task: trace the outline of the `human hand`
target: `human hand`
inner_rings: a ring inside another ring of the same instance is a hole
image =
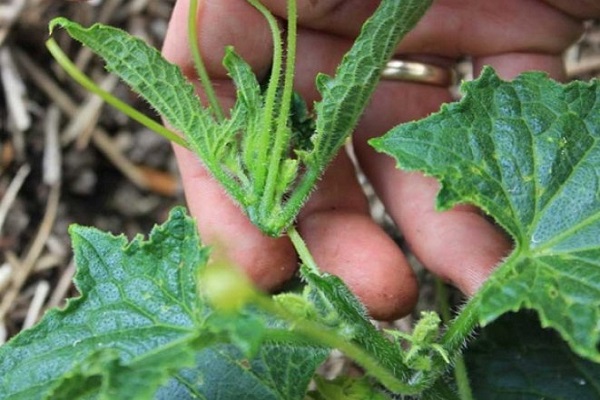
[[[442,214],[434,210],[434,198],[438,189],[437,182],[420,174],[398,171],[389,157],[374,152],[367,143],[368,139],[382,134],[398,123],[421,118],[438,109],[441,103],[451,101],[449,90],[435,86],[393,81],[382,81],[353,137],[358,161],[416,256],[433,272],[454,284],[468,295],[473,294],[495,266],[511,249],[510,241],[471,206],[459,206]],[[508,0],[500,7],[492,0],[437,0],[413,32],[404,40],[397,53],[400,57],[451,66],[458,57],[471,56],[475,72],[490,64],[503,77],[508,79],[525,70],[543,70],[559,80],[564,78],[561,54],[582,32],[582,18],[600,17],[600,4],[592,0]],[[416,301],[417,287],[415,278],[404,256],[397,246],[369,216],[368,205],[359,185],[350,159],[343,151],[333,162],[299,216],[297,226],[320,268],[341,277],[361,299],[375,318],[389,319],[408,313]],[[273,289],[289,278],[298,266],[295,251],[287,238],[274,239],[262,235],[247,219],[203,168],[195,155],[181,148],[175,148],[191,213],[198,219],[199,228],[204,242],[226,246],[228,257],[243,267],[254,281],[263,289]],[[296,89],[309,104],[318,99],[314,79],[317,72],[332,73],[363,23],[380,2],[373,0],[300,0]],[[224,46],[232,44],[260,77],[267,73],[273,57],[270,32],[262,16],[244,0],[202,1],[199,11],[199,36],[204,60],[223,105],[227,108],[235,102],[235,90],[221,64]],[[194,80],[195,75],[187,40],[188,0],[177,0],[163,49],[167,59],[181,66],[184,74]],[[285,1],[261,0],[277,15],[285,19]]]

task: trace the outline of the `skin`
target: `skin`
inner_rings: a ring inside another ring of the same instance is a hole
[[[359,163],[416,256],[429,270],[455,285],[467,295],[472,295],[502,258],[510,253],[511,243],[499,229],[491,224],[473,207],[466,205],[441,213],[434,210],[434,198],[439,188],[437,182],[420,174],[398,171],[391,158],[374,152],[366,143],[369,138],[379,136],[399,123],[424,117],[438,109],[441,103],[452,100],[447,89],[426,85],[382,80],[354,135],[355,152]],[[526,70],[543,70],[559,81],[565,78],[561,53],[583,33],[583,19],[600,17],[600,3],[593,0],[506,0],[500,8],[495,0],[437,0],[425,16],[397,49],[397,56],[451,66],[459,57],[470,56],[476,73],[485,65],[493,66],[502,78],[509,79]],[[339,275],[362,300],[375,319],[392,319],[409,313],[416,303],[418,288],[414,275],[400,249],[369,216],[368,205],[359,185],[351,161],[345,153],[339,153],[298,217],[297,227],[321,269]],[[216,245],[217,252],[241,266],[258,286],[266,290],[275,289],[292,276],[297,267],[297,256],[288,238],[273,239],[262,235],[244,216],[203,168],[195,156],[186,150],[175,147],[189,208],[196,218],[204,241]],[[332,73],[364,22],[379,3],[374,0],[298,0],[299,25],[296,88],[310,104],[319,98],[313,80],[317,72]],[[235,91],[221,64],[224,45],[233,45],[260,77],[266,75],[272,60],[272,41],[267,25],[258,12],[243,0],[202,0],[198,12],[200,48],[225,110],[234,103]],[[177,0],[163,48],[166,58],[179,65],[189,79],[196,79],[186,37],[188,0]],[[278,17],[285,20],[285,2],[280,0],[261,0]]]

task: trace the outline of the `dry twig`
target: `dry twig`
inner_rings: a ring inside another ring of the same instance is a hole
[[[80,149],[86,148],[96,127],[104,103],[103,99],[91,92],[87,98],[75,113],[61,135],[61,142],[64,146],[77,138],[77,148]],[[102,80],[99,86],[103,89],[109,92],[113,91],[118,81],[116,76],[109,74]]]
[[[71,260],[67,268],[63,272],[57,284],[55,285],[54,290],[47,305],[47,308],[58,307],[65,298],[68,292],[72,285],[72,281],[76,270],[74,260]]]
[[[106,131],[100,128],[96,128],[93,133],[91,139],[94,144],[133,184],[142,189],[152,190],[160,194],[170,196],[174,194],[177,186],[176,180],[169,174],[154,170],[148,172],[149,168],[142,168],[135,165],[124,156],[115,142]],[[18,60],[27,71],[30,77],[42,91],[46,93],[61,109],[66,114],[71,118],[75,118],[78,110],[76,103],[42,70],[23,52],[17,52],[16,55]],[[168,185],[162,184],[165,180],[172,183]],[[159,176],[164,180],[153,180]]]
[[[25,140],[23,132],[27,130],[31,125],[31,118],[27,109],[27,98],[26,87],[13,61],[12,55],[6,46],[0,49],[0,73],[8,110],[8,114],[15,128],[13,131],[13,141],[18,158],[23,158],[25,151]]]
[[[596,56],[587,58],[586,58],[578,62],[567,62],[566,69],[569,79],[574,79],[581,76],[593,74],[600,77],[600,56]]]
[[[10,29],[26,6],[27,0],[13,0],[5,4],[6,2],[0,3],[0,47],[3,44],[10,31]]]
[[[51,172],[44,177],[50,184],[50,190],[45,213],[37,233],[30,246],[28,251],[23,260],[17,268],[13,267],[12,282],[0,305],[0,321],[2,321],[20,292],[42,251],[49,236],[56,217],[59,204],[61,183],[60,180],[60,173],[55,171],[60,170],[60,165],[53,165],[49,162],[60,163],[60,157],[56,155],[61,151],[53,147],[58,147],[58,118],[54,118],[51,114],[46,126],[46,137],[52,138],[46,141],[45,159],[48,160],[45,165]]]
[[[37,283],[36,288],[26,315],[25,319],[23,323],[22,329],[27,329],[33,326],[38,320],[40,315],[43,308],[43,305],[50,291],[50,284],[46,280],[42,280]]]
[[[28,164],[25,164],[20,167],[15,176],[8,187],[0,203],[0,234],[2,231],[2,229],[8,213],[17,196],[18,193],[25,181],[30,172],[31,168]]]

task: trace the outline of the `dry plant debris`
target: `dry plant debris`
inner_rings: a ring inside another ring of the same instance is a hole
[[[170,144],[163,140],[156,140],[153,134],[106,106],[94,96],[84,91],[60,70],[44,47],[48,23],[53,17],[64,15],[88,24],[100,21],[134,32],[156,46],[160,46],[174,1],[170,0],[105,0],[85,2],[34,0],[12,0],[0,3],[0,197],[0,344],[16,333],[34,324],[47,308],[61,305],[66,297],[76,295],[71,284],[74,268],[66,228],[72,223],[98,226],[117,234],[123,232],[130,236],[148,231],[153,224],[164,219],[167,211],[174,205],[183,203]],[[150,115],[152,111],[114,77],[106,73],[101,62],[93,57],[90,51],[74,44],[62,34],[58,39],[78,66],[109,90]]]

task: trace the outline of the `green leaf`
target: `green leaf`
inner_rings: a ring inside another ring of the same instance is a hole
[[[302,400],[315,370],[327,358],[328,350],[307,345],[291,345],[271,343],[266,343],[261,348],[257,356],[250,359],[233,345],[210,347],[198,355],[196,368],[187,368],[182,371],[164,387],[157,392],[156,398],[165,400],[176,399],[180,400],[193,399],[227,400],[232,399],[257,400]]]
[[[231,324],[235,341],[257,354],[251,359],[233,345],[225,345],[230,338],[223,332],[225,324],[218,319],[199,293],[197,280],[208,259],[208,249],[201,246],[195,225],[182,208],[174,208],[166,224],[154,228],[147,241],[139,236],[129,243],[124,236],[115,237],[92,228],[71,226],[77,273],[74,281],[82,296],[70,300],[64,310],[53,309],[47,313],[38,325],[22,333],[0,348],[0,399],[19,399],[64,398],[72,399],[103,398],[147,399],[157,391],[164,398],[194,398],[197,394],[207,393],[206,398],[219,398],[210,393],[225,393],[224,384],[229,387],[228,392],[256,394],[255,399],[301,399],[316,368],[328,354],[326,350],[284,338],[276,342],[266,342],[254,332],[249,336],[248,330],[265,321],[265,315],[256,312]],[[169,396],[169,389],[177,389],[178,396]],[[225,375],[236,379],[223,381]],[[282,370],[290,373],[278,375]]]
[[[377,330],[368,318],[366,311],[361,303],[340,278],[327,274],[319,275],[304,266],[301,271],[303,277],[308,283],[307,295],[320,315],[319,323],[336,331],[339,340],[352,342],[364,351],[364,355],[354,359],[358,363],[364,368],[366,373],[376,378],[390,390],[417,392],[428,385],[427,378],[418,370],[413,378],[415,371],[411,371],[404,362],[403,352],[400,346],[383,335],[381,331]]]
[[[52,20],[50,24],[51,33],[57,26],[65,28],[69,35],[87,46],[105,61],[107,70],[117,75],[150,104],[174,128],[185,136],[190,145],[213,175],[225,186],[228,192],[235,200],[244,205],[248,198],[248,187],[240,187],[240,182],[245,182],[242,168],[236,164],[239,152],[236,142],[239,128],[244,122],[238,118],[233,123],[228,120],[219,124],[213,117],[209,109],[203,107],[195,93],[194,87],[183,75],[180,68],[164,59],[158,50],[149,46],[142,40],[133,36],[122,30],[101,24],[95,24],[88,28],[82,26],[65,18],[60,17]],[[246,89],[250,82],[243,81]],[[223,160],[223,154],[229,155]]]
[[[480,399],[498,400],[577,399],[600,399],[600,365],[583,359],[572,353],[567,344],[552,329],[541,329],[538,319],[528,313],[521,312],[517,314],[508,314],[483,329],[474,342],[469,345],[465,354],[470,379],[475,398]]]
[[[364,307],[341,279],[336,276],[327,274],[319,275],[312,272],[304,267],[301,273],[309,284],[308,297],[315,305],[316,310],[320,313],[321,320],[335,328],[338,333],[349,340],[353,340],[370,353],[384,366],[402,378],[406,378],[407,371],[403,368],[401,351],[400,347],[382,335],[369,320],[368,315]]]
[[[315,104],[316,122],[316,133],[313,138],[313,149],[309,157],[309,164],[322,170],[336,154],[355,127],[378,82],[385,62],[391,57],[399,42],[417,23],[431,4],[431,0],[384,0],[369,20],[363,25],[361,33],[350,50],[344,57],[333,78],[320,74],[317,79],[317,84],[322,100]]]
[[[142,400],[152,398],[159,387],[184,366],[194,364],[194,348],[177,342],[175,346],[166,346],[139,358],[127,365],[122,363],[119,353],[116,349],[104,349],[92,354],[64,376],[56,384],[45,398],[50,399],[62,398],[66,399],[93,398],[111,400],[116,398],[137,399]]]
[[[375,148],[396,157],[399,167],[408,170],[420,170],[438,179],[442,185],[437,199],[439,208],[446,209],[458,203],[473,203],[493,217],[514,239],[515,251],[492,275],[473,301],[481,323],[486,324],[504,313],[525,308],[534,309],[539,313],[542,325],[554,327],[579,355],[599,362],[600,320],[600,155],[600,86],[598,81],[587,83],[578,82],[562,85],[537,72],[523,74],[511,82],[504,82],[488,67],[476,81],[463,84],[464,98],[458,103],[443,106],[441,111],[421,121],[398,126],[383,137],[372,141]]]
[[[127,366],[172,343],[194,335],[195,329],[206,310],[198,295],[196,281],[198,270],[207,262],[208,250],[199,246],[195,225],[181,208],[173,210],[169,221],[162,226],[155,227],[147,241],[138,236],[129,244],[124,236],[115,237],[91,228],[71,226],[77,273],[74,281],[82,296],[69,301],[65,310],[50,310],[38,325],[22,333],[0,348],[0,393],[2,398],[27,399],[39,398],[49,391],[66,374],[75,369],[100,349],[112,350],[111,357],[108,361],[105,353],[93,363],[114,361],[114,365]],[[147,367],[161,370],[164,366],[158,362]],[[146,383],[150,386],[156,384],[150,380]]]
[[[282,219],[292,222],[313,189],[323,172],[353,131],[379,81],[382,68],[387,60],[391,57],[399,42],[416,24],[431,4],[431,0],[383,0],[372,16],[365,22],[358,37],[350,50],[346,53],[337,69],[334,78],[320,73],[316,79],[316,85],[322,99],[314,105],[315,122],[313,135],[307,140],[298,141],[299,146],[292,150],[304,165],[300,169],[306,171],[299,177],[282,210]],[[305,132],[307,124],[293,125],[295,132],[299,132],[292,136],[292,141],[309,136]]]
[[[87,46],[105,60],[107,70],[116,74],[122,79],[134,90],[141,95],[177,130],[184,133],[203,128],[208,127],[212,117],[201,105],[194,91],[194,87],[183,75],[178,67],[166,61],[162,56],[159,51],[149,46],[142,40],[133,36],[122,30],[100,24],[95,24],[88,28],[84,28],[80,25],[65,18],[60,17],[52,20],[50,24],[51,33],[57,26],[66,29],[69,35]]]

